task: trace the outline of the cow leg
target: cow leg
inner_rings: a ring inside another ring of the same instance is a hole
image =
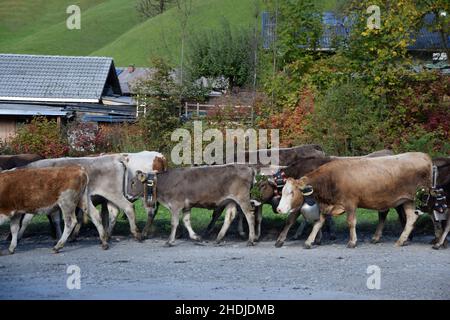
[[[176,233],[179,222],[180,209],[174,210],[170,209],[171,213],[171,231],[167,244],[169,246],[173,246],[175,245],[175,241]]]
[[[395,209],[398,215],[399,220],[402,227],[402,229],[404,229],[406,224],[406,215],[404,211],[402,204],[401,206],[397,206]],[[410,235],[408,239],[408,240],[412,240],[414,235],[414,230],[413,230]]]
[[[325,224],[327,227],[327,228],[329,235],[329,239],[331,240],[335,240],[336,238],[336,226],[332,216],[327,214]]]
[[[317,234],[316,238],[314,242],[315,245],[321,245],[322,238],[323,234],[322,230],[320,229]]]
[[[411,232],[412,232],[415,223],[419,216],[415,214],[415,204],[412,202],[406,202],[403,206],[406,216],[406,224],[404,229],[400,237],[396,243],[396,246],[404,246],[406,243]]]
[[[431,242],[431,244],[434,244],[438,243],[444,231],[442,227],[442,223],[440,221],[436,221],[433,216],[433,212],[430,216],[431,219],[433,224],[435,237]]]
[[[259,240],[261,235],[261,231],[262,217],[263,205],[261,205],[255,207],[255,219],[256,229],[255,240],[257,241]]]
[[[356,209],[352,208],[347,210],[347,222],[349,229],[350,237],[349,241],[347,245],[348,248],[355,248],[357,244],[356,224],[357,221],[356,216]]]
[[[107,235],[104,229],[102,224],[102,220],[100,214],[96,208],[90,200],[88,204],[89,208],[88,210],[89,214],[89,215],[99,234],[100,239],[102,244],[102,248],[105,250],[109,248],[107,241]]]
[[[61,224],[61,214],[59,210],[53,212],[48,215],[50,221],[51,221],[56,234],[56,239],[60,239],[62,235]]]
[[[304,244],[305,249],[311,249],[312,247],[312,245],[316,238],[318,233],[322,227],[326,219],[326,217],[322,214],[320,214],[320,217],[318,221],[316,221],[310,234]]]
[[[76,209],[76,213],[77,223],[72,232],[69,238],[69,242],[73,242],[77,241],[78,236],[80,232],[81,227],[84,223],[84,211],[81,209],[77,207]]]
[[[448,234],[450,230],[450,222],[448,219],[446,225],[446,226],[444,231],[441,236],[439,240],[436,244],[433,245],[433,249],[439,249],[442,247],[447,247],[446,242],[447,244],[447,240],[446,239]]]
[[[284,227],[282,231],[279,235],[278,237],[275,245],[277,248],[282,247],[285,241],[290,228],[293,226],[300,214],[300,211],[298,210],[294,212],[291,212],[288,217]]]
[[[185,226],[188,231],[190,239],[194,240],[195,241],[201,241],[201,237],[200,236],[196,234],[191,225],[190,216],[191,218],[191,211],[189,210],[185,210],[187,211],[183,211],[183,222]]]
[[[18,235],[20,228],[21,215],[16,215],[11,218],[10,222],[11,242],[9,248],[9,253],[13,255],[17,246]]]
[[[378,214],[379,218],[376,230],[371,240],[371,243],[375,244],[379,242],[380,242],[386,219],[389,211],[379,211]]]
[[[226,210],[224,222],[222,227],[217,237],[216,242],[218,244],[222,241],[232,222],[235,218],[237,213],[236,205],[234,204],[230,204],[226,206],[225,210]]]
[[[64,221],[64,230],[62,235],[58,242],[53,249],[54,252],[57,253],[63,248],[68,238],[77,224],[77,218],[75,213],[76,207],[76,205],[67,203],[63,202],[59,204],[59,205],[61,209]]]
[[[130,202],[123,197],[123,198],[113,200],[112,198],[111,201],[116,206],[124,210],[126,216],[127,216],[130,226],[130,230],[134,237],[137,241],[142,241],[142,237],[137,227],[136,222],[135,214],[133,206]]]
[[[222,206],[215,208],[212,215],[212,218],[206,229],[203,233],[203,237],[205,238],[210,236],[214,228],[215,224],[220,216],[224,208]]]
[[[241,238],[245,239],[247,236],[244,230],[244,226],[243,221],[245,215],[244,214],[242,211],[243,210],[238,209],[238,233]]]
[[[299,226],[296,231],[295,235],[293,236],[293,240],[298,240],[301,236],[303,233],[305,227],[307,223],[305,219],[302,219],[302,220]]]
[[[146,224],[143,230],[142,235],[143,239],[147,238],[149,234],[151,226],[152,226],[154,219],[157,213],[159,207],[159,203],[156,203],[156,207],[146,208],[147,212],[147,216],[148,216]]]
[[[19,242],[22,238],[27,226],[28,226],[32,219],[33,219],[34,215],[30,214],[24,214],[26,215],[22,215],[22,217],[19,226],[20,224],[20,229],[18,233],[17,239]]]
[[[249,236],[247,245],[252,246],[254,245],[255,239],[255,216],[254,211],[250,203],[250,202],[249,198],[248,200],[240,201],[238,204],[241,208],[246,218],[248,224],[249,232]]]
[[[112,236],[113,230],[117,221],[117,218],[119,214],[119,208],[115,206],[115,205],[108,201],[106,205],[108,214],[108,223],[107,236],[109,240]]]

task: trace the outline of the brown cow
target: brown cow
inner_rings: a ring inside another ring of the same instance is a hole
[[[312,187],[313,191],[312,195],[320,206],[320,219],[315,223],[312,231],[305,243],[305,248],[311,248],[312,244],[324,222],[326,214],[334,216],[347,212],[347,220],[350,230],[350,239],[347,247],[354,248],[357,242],[356,229],[356,208],[362,208],[383,211],[402,205],[405,211],[407,221],[404,230],[396,244],[400,246],[405,244],[417,218],[415,211],[415,199],[418,188],[431,189],[432,162],[429,156],[423,153],[406,153],[401,155],[372,158],[346,159],[331,162],[322,166],[298,180],[289,179],[283,189],[281,198],[277,211],[281,213],[289,213],[304,206],[305,198],[302,193]]]
[[[75,211],[77,206],[81,207],[83,210],[87,210],[87,196],[85,192],[88,181],[88,177],[84,168],[77,166],[68,166],[68,167],[33,169],[19,169],[0,173],[0,224],[10,219],[10,226],[12,237],[9,252],[14,253],[17,243],[17,237],[20,227],[20,222],[21,216],[27,213],[37,214],[38,213],[43,213],[47,214],[59,208],[63,214],[65,225],[63,235],[54,248],[54,252],[58,252],[64,245],[77,222]]]

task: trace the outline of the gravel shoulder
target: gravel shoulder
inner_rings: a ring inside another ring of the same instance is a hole
[[[188,240],[179,239],[175,247],[165,247],[165,239],[150,239],[140,244],[126,237],[114,237],[109,250],[103,251],[95,238],[83,238],[74,243],[69,243],[60,254],[52,254],[53,240],[45,236],[26,238],[19,244],[16,254],[0,256],[0,299],[204,299],[431,299],[450,299],[450,249],[437,251],[431,249],[429,242],[432,237],[416,237],[410,246],[399,248],[394,247],[395,238],[385,238],[383,242],[376,245],[369,243],[369,236],[363,237],[356,249],[346,249],[344,238],[331,242],[326,240],[322,245],[309,250],[302,249],[303,241],[289,241],[280,249],[274,247],[274,241],[263,241],[252,247],[247,247],[245,241],[231,240],[220,246],[208,241],[203,245],[197,245]],[[69,265],[78,265],[81,270],[81,290],[68,290],[65,284],[69,276],[66,272]],[[368,278],[367,267],[377,265],[381,271],[381,290],[368,290],[366,283]],[[6,255],[7,241],[0,241],[2,252]]]

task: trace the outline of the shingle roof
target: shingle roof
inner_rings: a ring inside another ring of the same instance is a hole
[[[115,70],[112,58],[104,57],[82,57],[4,54],[0,54],[0,100],[25,101],[68,102],[99,102],[104,92],[111,87],[114,94],[121,94],[120,87]]]

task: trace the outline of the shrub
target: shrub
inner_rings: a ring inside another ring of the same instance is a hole
[[[47,158],[55,158],[65,156],[67,155],[70,149],[68,142],[64,137],[62,131],[55,120],[50,120],[44,117],[36,117],[31,120],[31,122],[23,125],[18,128],[16,136],[11,140],[10,145],[14,153],[35,153]]]

